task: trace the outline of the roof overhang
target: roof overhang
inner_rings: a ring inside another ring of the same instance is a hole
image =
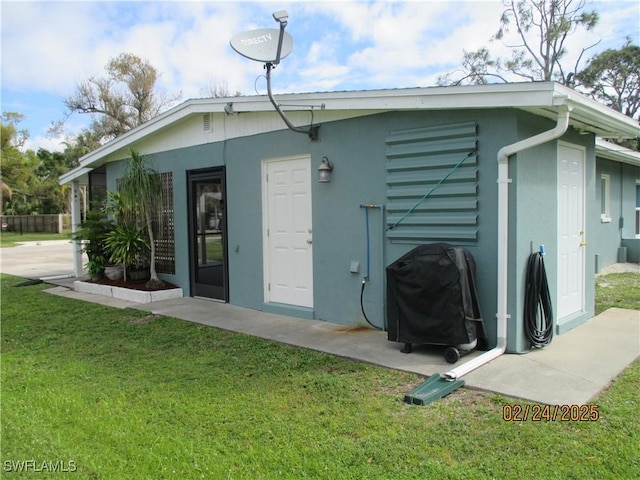
[[[87,167],[78,167],[64,174],[59,177],[59,184],[64,185],[76,181],[82,184],[88,184],[88,173],[92,171],[95,168]]]
[[[276,98],[284,111],[313,111],[328,112],[351,111],[405,111],[503,108],[518,109],[555,120],[562,105],[568,105],[571,110],[570,124],[579,131],[606,138],[634,138],[640,135],[640,127],[636,121],[597,102],[569,88],[554,82],[530,82],[524,83],[375,90],[290,94],[280,94]],[[227,105],[232,102],[234,113],[275,112],[267,95],[188,100],[82,157],[78,168],[61,177],[60,183],[66,183],[80,178],[88,173],[82,169],[91,169],[126,157],[130,148],[143,139],[196,114],[212,113],[224,116]]]
[[[640,152],[635,151],[610,142],[608,142],[602,139],[596,139],[596,144],[595,148],[597,157],[631,165],[640,167]]]

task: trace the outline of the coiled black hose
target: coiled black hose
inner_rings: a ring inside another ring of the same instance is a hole
[[[547,280],[543,257],[542,253],[536,252],[529,257],[526,280],[526,288],[524,308],[524,324],[527,337],[534,348],[541,348],[550,344],[553,336],[553,314],[552,305]]]

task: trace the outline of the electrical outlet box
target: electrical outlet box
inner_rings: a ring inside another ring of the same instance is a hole
[[[353,260],[350,264],[350,272],[353,273],[359,273],[360,266],[360,262],[358,261]]]

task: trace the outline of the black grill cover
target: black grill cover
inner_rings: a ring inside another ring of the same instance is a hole
[[[387,267],[387,310],[388,340],[407,343],[426,344],[458,345],[472,342],[478,338],[484,338],[484,333],[475,282],[475,262],[471,254],[464,248],[444,243],[435,243],[416,247]]]

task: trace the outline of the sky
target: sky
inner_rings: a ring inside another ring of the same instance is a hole
[[[503,41],[490,41],[498,28],[504,7],[501,0],[329,1],[180,1],[22,1],[0,0],[1,84],[1,112],[18,112],[26,117],[18,126],[31,132],[25,148],[61,151],[64,137],[53,138],[46,132],[52,122],[65,119],[66,135],[73,135],[89,123],[89,117],[79,114],[68,115],[63,99],[73,94],[80,82],[92,77],[104,77],[106,62],[124,52],[132,53],[150,62],[162,74],[158,86],[169,98],[180,94],[180,101],[208,96],[216,85],[247,95],[266,95],[266,82],[262,63],[243,58],[230,47],[229,40],[237,33],[260,28],[279,28],[271,13],[285,9],[289,15],[286,31],[293,37],[293,50],[271,74],[274,94],[433,86],[440,76],[460,68],[464,50],[473,51],[485,45],[496,56],[509,57],[509,36]],[[584,46],[599,42],[584,58],[609,48],[621,48],[629,36],[635,44],[640,44],[640,3],[636,0],[586,0],[585,10],[596,10],[600,16],[599,24],[591,32],[577,31],[572,37],[572,45]],[[578,47],[569,50],[568,58],[572,65],[580,52]]]

